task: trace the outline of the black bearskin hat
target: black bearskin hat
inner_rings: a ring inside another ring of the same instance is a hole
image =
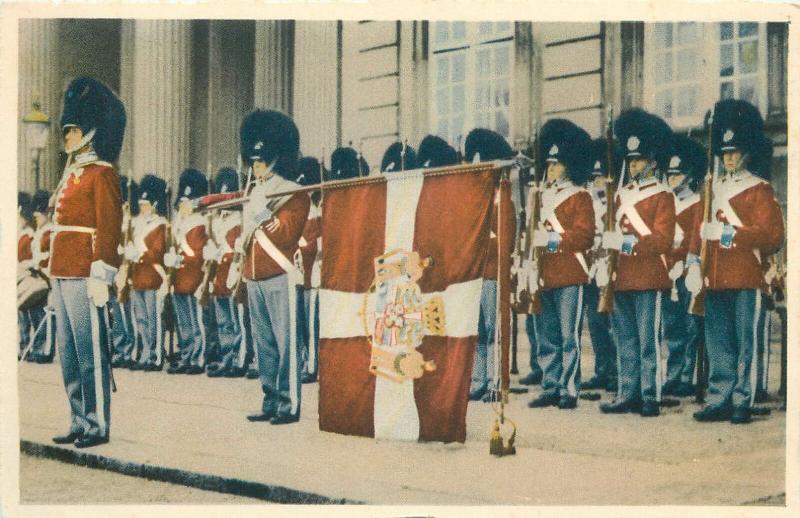
[[[153,205],[159,215],[165,215],[167,206],[168,194],[166,181],[152,174],[147,174],[142,179],[137,190],[137,206],[139,201],[148,201]]]
[[[539,148],[540,156],[546,161],[556,161],[564,164],[568,178],[576,185],[581,185],[587,182],[592,172],[592,143],[590,135],[571,121],[564,119],[551,119],[542,126],[539,136]]]
[[[712,148],[715,155],[721,156],[725,151],[738,150],[747,156],[747,166],[750,171],[763,178],[769,179],[772,154],[772,144],[764,133],[764,122],[758,109],[747,101],[742,100],[726,99],[715,103],[712,129]]]
[[[18,213],[25,219],[29,222],[32,220],[33,211],[32,204],[32,198],[30,194],[21,190],[18,194]]]
[[[361,156],[359,160],[357,152],[353,149],[349,147],[339,147],[331,154],[331,180],[339,180],[353,178],[369,174],[369,167],[366,161]]]
[[[213,192],[214,194],[235,192],[240,190],[239,176],[236,170],[230,167],[221,167],[218,171],[214,179],[213,186]]]
[[[301,159],[298,163],[297,172],[298,170],[297,183],[303,186],[318,185],[322,180],[322,168],[320,162],[314,157],[309,156]]]
[[[208,182],[206,176],[197,169],[189,168],[184,170],[179,179],[178,189],[176,195],[176,207],[182,200],[187,199],[191,200],[208,194]]]
[[[431,167],[433,168],[438,167],[454,165],[458,163],[458,152],[443,139],[434,135],[427,135],[420,143],[417,159],[420,166],[424,168]]]
[[[299,152],[300,140],[298,129],[292,119],[283,113],[272,110],[256,110],[247,115],[243,121],[240,130],[241,155],[244,162],[250,164],[257,160],[263,161],[268,164],[274,163],[273,169],[275,173],[288,180],[293,181]]]
[[[672,132],[667,123],[657,116],[636,108],[623,111],[615,122],[614,133],[626,157],[640,157],[655,160],[660,166],[668,161],[668,156],[671,145]]]
[[[478,161],[484,162],[488,161],[510,159],[514,157],[514,153],[511,147],[503,136],[494,131],[482,128],[476,128],[469,132],[465,141],[465,158],[467,162],[474,162],[477,154]]]
[[[75,126],[81,129],[86,137],[93,130],[95,135],[91,138],[92,147],[100,159],[113,163],[118,159],[123,140],[126,121],[125,109],[123,104],[113,91],[96,79],[89,77],[79,77],[71,82],[68,86],[64,96],[60,122],[62,130]]]
[[[667,171],[668,174],[685,174],[688,178],[690,188],[695,191],[698,189],[707,171],[708,164],[707,153],[705,148],[701,144],[687,136],[680,134],[674,134],[671,153]]]
[[[381,172],[395,172],[403,170],[411,170],[417,168],[417,154],[413,147],[405,145],[405,152],[404,156],[402,155],[404,146],[402,142],[393,142],[386,150],[383,156],[381,164]]]

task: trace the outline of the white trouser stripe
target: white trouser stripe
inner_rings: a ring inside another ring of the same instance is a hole
[[[761,353],[761,374],[763,382],[763,387],[765,391],[768,389],[769,358],[770,354],[769,341],[771,325],[771,311],[765,311],[764,319],[762,340],[763,346]],[[754,354],[758,354],[758,348],[756,344]]]
[[[197,323],[200,332],[201,342],[201,348],[199,360],[199,366],[202,367],[205,365],[206,337],[205,332],[205,323],[203,317],[203,309],[199,301],[196,297],[192,296],[196,303]]]
[[[243,368],[246,354],[246,332],[244,318],[244,308],[243,304],[236,303],[234,298],[231,296],[231,302],[235,307],[235,312],[239,322],[240,330],[240,339],[237,363],[238,368]]]
[[[309,354],[309,364],[314,366],[315,373],[317,369],[316,362],[316,347],[315,345],[317,340],[315,323],[316,319],[318,299],[318,289],[312,288],[309,295],[310,300],[309,303],[309,342],[308,346]]]
[[[576,396],[578,391],[576,384],[576,378],[579,370],[581,358],[580,330],[581,319],[583,308],[583,297],[584,285],[579,286],[574,329],[574,337],[577,357],[576,360],[576,364],[569,379],[567,388],[568,392],[571,396]]]
[[[132,340],[133,341],[131,353],[131,360],[137,360],[137,358],[134,358],[138,349],[138,343],[139,337],[138,324],[136,312],[133,301],[133,298],[129,298],[129,302],[131,310],[133,335]],[[125,314],[124,313],[124,306],[121,305],[121,313]],[[133,294],[130,296],[133,297]]]
[[[757,355],[758,333],[758,321],[760,317],[761,305],[761,294],[760,290],[756,289],[755,292],[754,319],[753,324],[752,347],[750,371],[750,383],[751,387],[750,402],[750,406],[753,406],[755,397],[757,381],[757,366],[756,361]]]
[[[102,384],[102,363],[100,347],[100,332],[98,318],[98,309],[94,304],[91,299],[88,300],[91,327],[93,366],[94,385],[95,393],[95,402],[98,428],[100,436],[106,436],[104,408],[105,404],[104,395]]]
[[[54,337],[53,335],[52,322],[54,315],[53,310],[48,307],[45,312],[45,318],[47,319],[46,328],[46,332],[45,355],[49,356],[52,354]]]
[[[661,359],[661,353],[660,349],[661,345],[660,340],[661,316],[661,300],[662,294],[660,291],[656,293],[656,298],[654,318],[654,340],[655,350],[656,370],[655,385],[657,403],[661,401],[662,372]]]
[[[290,336],[289,349],[289,380],[291,411],[291,415],[297,415],[299,411],[299,403],[297,395],[298,388],[297,353],[297,298],[296,275],[289,274],[285,277],[288,285]]]
[[[156,293],[155,298],[155,302],[156,320],[155,324],[156,328],[155,330],[156,364],[161,366],[162,362],[162,347],[163,341],[162,320],[163,298]]]

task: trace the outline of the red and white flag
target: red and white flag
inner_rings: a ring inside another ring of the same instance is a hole
[[[322,222],[322,261],[320,297],[319,422],[322,431],[398,440],[462,442],[466,439],[466,413],[474,350],[477,341],[482,274],[490,233],[490,218],[498,180],[489,163],[461,167],[468,172],[433,174],[414,171],[387,175],[383,181],[325,191]]]

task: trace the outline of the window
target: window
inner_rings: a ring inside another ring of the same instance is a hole
[[[702,125],[704,114],[720,98],[740,98],[750,101],[764,112],[767,81],[765,24],[750,22],[697,23],[683,22],[679,23],[655,23],[646,25],[645,62],[646,77],[645,86],[645,106],[665,119],[676,129],[684,129]]]
[[[513,36],[514,26],[512,22],[436,22],[431,25],[432,56],[430,61],[431,71],[431,116],[433,131],[456,147],[473,127],[485,127],[496,131],[505,137],[509,136],[509,109],[511,102],[511,73],[513,65]]]

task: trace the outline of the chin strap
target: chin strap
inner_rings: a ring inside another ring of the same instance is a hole
[[[65,145],[65,153],[71,154],[76,152],[84,147],[92,141],[96,133],[96,129],[92,128],[89,132],[84,135],[77,145],[71,148],[67,148]]]

